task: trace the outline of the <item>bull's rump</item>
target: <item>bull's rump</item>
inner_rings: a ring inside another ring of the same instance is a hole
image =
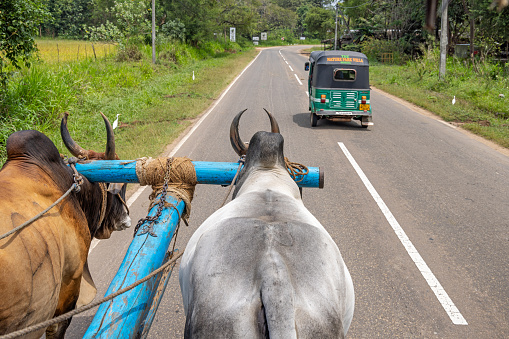
[[[223,221],[221,226],[203,234],[198,241],[190,263],[190,273],[183,267],[181,284],[189,284],[189,295],[183,298],[189,302],[186,325],[186,335],[200,337],[263,337],[267,328],[272,337],[292,337],[297,334],[303,338],[313,338],[342,337],[344,325],[349,326],[349,305],[353,306],[353,288],[350,277],[336,245],[323,230],[311,225],[295,221],[287,222],[271,221],[263,218],[234,218]]]

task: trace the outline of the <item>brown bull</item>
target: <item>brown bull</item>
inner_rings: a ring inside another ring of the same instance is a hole
[[[118,184],[110,184],[107,191],[105,184],[91,183],[85,177],[79,193],[73,192],[41,218],[19,231],[0,241],[0,334],[6,334],[41,322],[70,311],[78,305],[86,304],[93,300],[96,290],[87,267],[87,257],[92,238],[108,239],[112,231],[124,229],[130,226],[130,220],[125,202],[125,187],[120,188]],[[0,234],[4,234],[38,214],[60,198],[74,184],[73,171],[63,162],[57,149],[50,139],[38,131],[29,130],[14,133],[8,138],[6,146],[8,158],[0,172]],[[74,156],[111,160],[116,158],[112,127],[104,115],[108,138],[106,152],[102,153],[82,150],[69,136],[66,114],[62,120],[61,130],[64,143]],[[46,337],[63,338],[70,319],[47,329]],[[45,329],[28,334],[25,338],[40,338]]]

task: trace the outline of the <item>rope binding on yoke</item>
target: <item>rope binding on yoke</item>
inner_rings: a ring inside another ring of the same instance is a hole
[[[298,163],[292,162],[291,162],[285,157],[284,159],[286,168],[291,177],[294,179],[296,183],[300,182],[304,180],[304,176],[308,174],[309,173],[309,169],[304,165]],[[295,179],[300,176],[302,177],[298,180]]]
[[[134,230],[135,235],[144,222],[149,224],[144,226],[143,230],[139,235],[147,233],[156,236],[152,230],[152,225],[160,216],[164,207],[170,207],[177,208],[172,204],[166,202],[166,197],[168,193],[185,203],[185,209],[183,214],[178,216],[188,225],[188,218],[191,212],[191,202],[193,198],[194,190],[197,183],[196,173],[191,160],[185,157],[170,158],[162,157],[157,159],[149,158],[142,158],[137,161],[136,170],[140,185],[151,185],[153,190],[149,198],[151,202],[149,208],[149,212],[156,204],[158,208],[155,216],[150,216],[140,219]],[[159,194],[160,198],[156,200]]]

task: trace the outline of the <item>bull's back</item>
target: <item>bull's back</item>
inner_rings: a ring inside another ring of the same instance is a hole
[[[211,232],[205,232],[198,241],[192,260],[191,272],[184,273],[188,278],[191,286],[186,326],[186,334],[190,337],[205,337],[209,335],[221,337],[241,337],[248,333],[248,337],[264,337],[269,333],[272,338],[304,337],[340,337],[343,333],[344,324],[347,305],[353,302],[353,292],[350,279],[336,245],[324,231],[314,226],[296,221],[283,222],[262,217],[256,218],[235,218],[226,220]]]
[[[58,305],[60,292],[63,278],[68,283],[67,270],[78,270],[82,258],[69,260],[69,248],[78,255],[83,246],[76,242],[66,229],[66,223],[62,216],[68,214],[65,200],[33,223],[19,231],[0,241],[0,301],[0,333],[7,333],[52,318]],[[59,198],[60,194],[51,187],[49,182],[42,180],[34,182],[28,178],[21,178],[9,175],[4,170],[0,174],[0,234],[3,234],[22,224],[41,212]],[[32,337],[39,338],[42,333],[34,332]]]

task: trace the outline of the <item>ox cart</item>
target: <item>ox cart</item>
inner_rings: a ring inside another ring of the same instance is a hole
[[[171,268],[165,278],[156,277],[107,303],[101,305],[86,333],[84,338],[133,338],[139,336],[144,337],[148,331],[171,274]],[[172,258],[168,256],[169,247],[185,208],[185,202],[170,193],[165,199],[167,203],[160,214],[151,231],[139,236],[135,236],[121,265],[111,283],[105,295],[111,295],[135,282],[141,277],[146,276]],[[90,180],[108,182],[136,183],[140,181],[135,171],[139,161],[116,161],[90,162],[76,165],[76,169]],[[193,161],[198,184],[230,185],[239,167],[239,163],[207,162]],[[323,187],[323,174],[318,167],[310,167],[307,175],[295,178],[298,183],[299,187]],[[147,215],[151,218],[157,214],[158,206],[154,206]],[[162,199],[160,194],[155,201]],[[144,223],[139,229],[145,228]]]
[[[226,186],[234,183],[244,164],[242,160],[237,163],[211,162],[202,162],[179,158],[144,158],[136,160],[103,160],[69,161],[69,165],[75,170],[75,175],[83,175],[90,183],[106,183],[110,186],[127,183],[139,183],[143,185],[151,185],[156,193],[147,217],[141,220],[136,227],[135,234],[122,263],[102,300],[79,308],[70,313],[76,314],[101,304],[83,338],[133,338],[146,337],[150,329],[151,325],[176,261],[182,254],[170,246],[181,220],[186,214],[186,205],[191,202],[182,192],[183,182],[191,181],[195,184],[210,184]],[[287,168],[299,187],[323,187],[323,174],[318,167],[308,167],[306,172],[296,172]],[[179,164],[185,164],[187,173],[192,173],[192,180],[174,174]],[[67,313],[50,320],[54,325],[70,318]],[[22,330],[26,333],[47,328],[37,324]],[[77,154],[83,151],[71,140],[69,146],[74,147]],[[147,168],[155,168],[156,175],[147,176]],[[14,332],[4,337],[13,338],[19,335]],[[237,147],[245,147],[242,142],[235,142]],[[110,159],[114,158],[114,149],[112,153]]]

